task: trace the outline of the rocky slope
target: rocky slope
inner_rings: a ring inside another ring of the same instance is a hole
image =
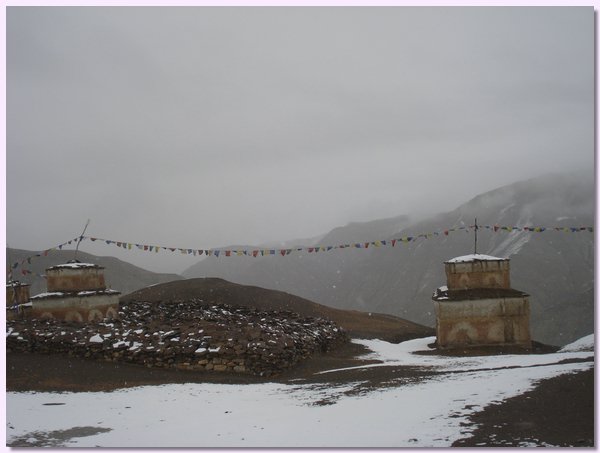
[[[120,297],[121,303],[126,304],[138,301],[157,303],[165,301],[177,302],[193,299],[204,301],[204,303],[225,304],[235,307],[251,308],[263,311],[284,311],[296,313],[301,316],[331,320],[344,329],[350,336],[358,338],[377,338],[396,343],[405,340],[434,334],[433,329],[391,315],[369,312],[337,309],[319,304],[288,293],[251,286],[241,285],[215,278],[191,279],[166,283],[142,289]]]
[[[250,308],[233,308],[226,305],[207,304],[197,300],[169,303],[133,302],[122,304],[119,311],[120,319],[107,322],[80,324],[49,320],[7,321],[7,352],[60,353],[87,359],[131,363],[150,367],[244,373],[262,376],[276,375],[317,351],[325,351],[337,343],[347,341],[345,333],[329,320],[302,317],[295,313],[276,311],[265,312]]]
[[[217,279],[191,279],[150,286],[121,297],[119,308],[119,319],[106,322],[81,324],[51,320],[16,320],[7,322],[7,350],[12,353],[67,354],[74,357],[136,364],[154,368],[172,368],[184,370],[244,373],[259,376],[277,375],[316,353],[326,351],[348,341],[348,334],[361,337],[380,338],[398,342],[402,340],[432,334],[432,329],[390,316],[339,310],[327,307],[281,292],[239,285]]]

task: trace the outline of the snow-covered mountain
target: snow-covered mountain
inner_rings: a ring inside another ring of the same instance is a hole
[[[594,180],[591,172],[584,174],[554,174],[512,184],[480,195],[455,209],[418,222],[412,222],[405,216],[336,228],[322,238],[319,244],[325,246],[396,238],[443,231],[456,227],[457,231],[384,247],[371,247],[367,249],[345,248],[316,253],[297,252],[284,256],[266,257],[208,258],[191,267],[182,274],[186,277],[218,277],[238,283],[285,291],[332,307],[393,314],[422,324],[434,326],[434,319],[431,295],[435,288],[445,284],[444,260],[473,252],[474,240],[472,229],[458,229],[473,225],[475,217],[483,225],[552,227],[543,232],[480,229],[478,236],[478,253],[511,258],[511,286],[531,294],[531,326],[534,339],[548,344],[563,345],[593,331],[594,309],[594,234],[588,231],[573,232],[557,231],[553,227],[594,226],[595,196]]]

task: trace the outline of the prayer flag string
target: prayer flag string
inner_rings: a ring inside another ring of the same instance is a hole
[[[399,243],[405,244],[422,239],[429,239],[441,236],[448,236],[452,233],[459,231],[469,232],[475,229],[475,225],[450,228],[433,232],[402,236],[391,239],[356,242],[334,245],[326,245],[300,246],[289,248],[216,248],[183,248],[144,244],[85,236],[78,237],[14,263],[8,269],[8,280],[12,280],[13,271],[26,264],[31,264],[31,260],[41,256],[47,256],[49,252],[62,249],[66,246],[86,240],[115,246],[128,250],[139,250],[157,253],[161,251],[178,252],[183,255],[225,257],[238,256],[259,257],[280,255],[285,256],[298,252],[319,253],[339,249],[362,249],[388,247],[394,247]],[[478,230],[485,229],[496,233],[500,231],[511,233],[518,232],[541,233],[547,231],[568,232],[572,233],[583,232],[593,233],[594,228],[590,226],[574,227],[509,226],[502,226],[497,225],[477,225]],[[23,275],[36,275],[40,277],[45,277],[23,268],[20,272]]]

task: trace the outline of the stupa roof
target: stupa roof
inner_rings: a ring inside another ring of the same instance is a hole
[[[445,262],[448,263],[473,262],[476,261],[507,261],[509,258],[502,258],[481,254],[471,254],[453,258]]]

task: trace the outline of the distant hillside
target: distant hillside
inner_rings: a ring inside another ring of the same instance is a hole
[[[389,315],[359,312],[352,310],[342,310],[324,306],[284,292],[249,286],[245,286],[214,278],[202,279],[197,278],[166,283],[142,289],[121,297],[120,302],[125,303],[138,301],[143,302],[176,302],[194,299],[207,304],[226,304],[232,306],[255,308],[262,311],[292,311],[304,317],[324,318],[335,322],[352,336],[362,338],[377,338],[392,342],[432,335],[433,329]]]
[[[299,252],[284,256],[264,257],[208,258],[191,267],[182,274],[186,277],[220,277],[238,283],[285,291],[331,307],[392,314],[428,326],[435,326],[431,293],[445,283],[444,260],[473,252],[473,233],[457,232],[389,247],[358,249],[348,248],[316,253]],[[479,230],[478,253],[511,258],[511,286],[531,294],[531,326],[534,339],[548,344],[563,345],[594,331],[594,233],[570,233],[551,230],[540,233]],[[453,210],[414,224],[402,216],[397,217],[397,229],[369,228],[382,222],[390,226],[394,224],[385,220],[337,228],[324,236],[320,245],[334,245],[357,241],[367,241],[439,231],[450,228],[472,225],[476,216],[480,225],[525,226],[594,226],[595,194],[593,173],[583,174],[556,174],[516,183],[482,194]]]
[[[112,257],[100,257],[79,251],[76,258],[82,262],[97,264],[105,268],[104,273],[107,285],[111,288],[125,294],[150,285],[182,279],[181,275],[156,273],[149,271]],[[24,267],[19,266],[14,272],[14,279],[31,284],[30,292],[32,296],[46,291],[46,283],[44,279],[33,274],[43,275],[46,268],[59,264],[65,263],[74,257],[74,250],[57,250],[49,252],[47,256],[36,257],[31,260],[31,264],[25,263]],[[7,267],[15,262],[19,262],[40,252],[7,248]],[[25,276],[20,273],[23,268],[27,269],[33,273]]]

